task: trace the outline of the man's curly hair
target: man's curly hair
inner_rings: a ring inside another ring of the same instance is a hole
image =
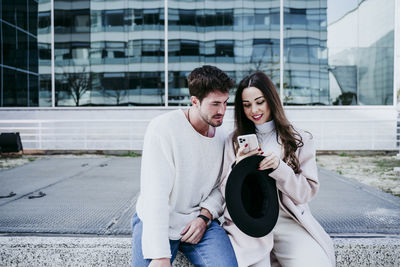
[[[189,75],[188,78],[188,83],[189,91],[191,96],[195,96],[201,101],[211,92],[218,91],[224,93],[229,92],[230,89],[233,88],[234,84],[233,80],[224,72],[218,68],[213,66],[207,65],[194,69]]]

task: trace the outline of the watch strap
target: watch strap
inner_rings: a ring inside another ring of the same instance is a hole
[[[206,222],[207,226],[210,221],[210,219],[206,216],[201,214],[197,216],[197,217],[202,219]]]

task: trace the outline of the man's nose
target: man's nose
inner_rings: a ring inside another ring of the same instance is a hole
[[[225,113],[226,109],[226,105],[224,104],[223,104],[219,106],[218,113],[223,115]]]

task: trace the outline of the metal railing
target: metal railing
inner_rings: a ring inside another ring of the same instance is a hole
[[[103,119],[92,120],[88,119],[62,120],[0,120],[0,132],[20,132],[21,139],[25,149],[50,150],[141,150],[145,131],[150,119],[107,120]],[[397,150],[400,142],[400,116],[397,121],[397,133],[390,133],[385,129],[393,129],[393,120],[388,119],[370,120],[341,120],[337,119],[317,120],[298,120],[293,122],[297,127],[310,131],[316,139],[317,150]],[[228,130],[233,130],[233,120],[226,119],[223,126]]]
[[[20,134],[24,149],[36,149],[40,150],[53,149],[104,150],[113,149],[133,150],[138,148],[142,142],[145,129],[149,121],[145,120],[136,119],[134,120],[0,120],[0,132],[20,132]]]

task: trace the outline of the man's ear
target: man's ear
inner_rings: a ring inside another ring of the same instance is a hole
[[[193,106],[198,106],[200,103],[199,99],[195,96],[191,96],[191,102]]]

